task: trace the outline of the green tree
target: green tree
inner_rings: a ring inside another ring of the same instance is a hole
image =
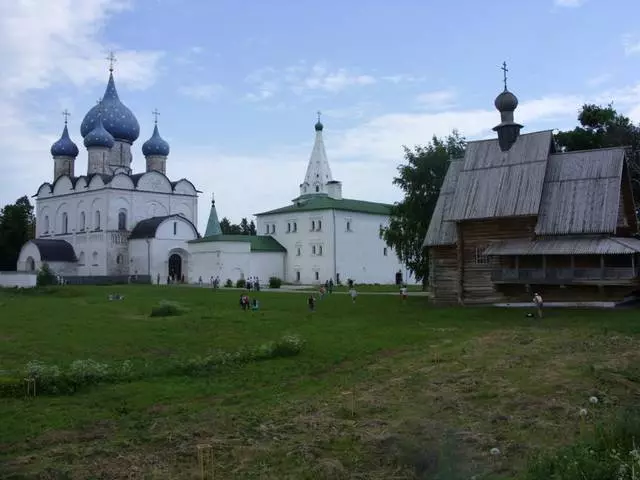
[[[15,270],[19,253],[25,242],[34,237],[35,231],[35,220],[33,212],[33,208],[27,196],[23,196],[13,204],[6,205],[0,212],[0,271],[7,271]]]
[[[555,134],[555,141],[562,151],[588,150],[593,149],[622,146],[627,147],[628,160],[632,181],[634,198],[637,206],[640,201],[640,129],[627,117],[618,113],[611,103],[605,107],[593,104],[585,104],[579,112],[578,121],[580,125],[569,131],[561,131]]]
[[[467,141],[455,130],[443,140],[435,136],[427,146],[415,146],[413,150],[403,145],[405,163],[398,166],[398,175],[393,181],[404,193],[404,199],[392,207],[389,226],[381,230],[381,235],[388,246],[393,248],[415,277],[425,285],[428,277],[428,253],[422,246],[439,194],[450,159],[463,157]]]

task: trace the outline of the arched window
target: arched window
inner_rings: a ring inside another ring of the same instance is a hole
[[[92,261],[93,265],[98,265],[98,253],[94,251],[92,255]]]
[[[44,224],[43,233],[49,233],[49,229],[50,227],[49,223],[49,219],[48,215],[45,215],[44,220]]]
[[[80,265],[84,265],[85,263],[85,256],[84,252],[80,252],[78,259],[78,264]]]
[[[95,217],[94,226],[95,230],[100,230],[101,226],[100,210],[95,212]],[[97,256],[97,253],[96,254]]]
[[[318,185],[316,185],[315,190],[315,192],[319,192],[320,189]]]
[[[86,227],[86,217],[85,212],[81,212],[80,215],[80,231],[84,231]]]
[[[68,216],[66,212],[65,211],[62,215],[62,233],[66,234],[67,232],[68,234]]]
[[[118,214],[118,230],[126,230],[126,220],[127,220],[125,211],[120,211]]]
[[[123,260],[123,256],[119,254],[116,258],[116,262],[118,265],[122,264]]]

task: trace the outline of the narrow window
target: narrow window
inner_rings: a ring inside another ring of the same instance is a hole
[[[317,225],[317,231],[321,231],[322,227],[322,221],[320,220],[318,220]]]
[[[96,211],[95,214],[95,222],[94,228],[95,226],[95,230],[100,230],[101,226],[101,224],[100,211]]]
[[[287,223],[287,233],[290,233],[291,231],[291,223]]]
[[[97,266],[98,264],[98,253],[94,251],[92,255],[92,262],[94,266]]]
[[[173,234],[174,236],[177,235],[177,222],[173,222]]]
[[[276,228],[275,224],[272,224],[271,227],[271,233],[274,234],[275,234]]]
[[[295,221],[293,224],[293,231],[294,233],[297,232],[297,224]]]
[[[383,255],[386,256],[388,255],[387,247],[384,247],[383,250]]]
[[[311,224],[311,230],[314,231],[315,231],[315,221],[312,221]]]
[[[296,271],[296,281],[299,282],[301,277],[300,272],[301,271]]]
[[[65,211],[62,215],[62,233],[66,234],[67,232],[68,234],[68,216],[66,212]]]
[[[315,190],[317,192],[319,192],[319,186],[316,185]]]
[[[49,233],[49,218],[50,217],[46,216],[44,218],[44,233]]]
[[[299,246],[297,249],[297,256],[301,256],[301,249]]]
[[[323,249],[322,245],[319,245],[318,248],[318,255],[322,255],[323,253]]]
[[[126,230],[126,212],[122,211],[118,213],[118,230]]]
[[[316,281],[319,280],[319,273],[317,270],[315,273],[315,279]]]
[[[122,255],[117,255],[116,262],[119,266],[121,264],[123,259]]]
[[[86,219],[85,212],[81,212],[80,217],[80,231],[84,231],[86,227]]]
[[[265,234],[269,234],[269,224],[266,224],[265,227]]]
[[[346,225],[346,229],[348,232],[351,231],[351,222],[349,221],[347,221]]]
[[[312,254],[315,255],[316,255],[316,247],[314,244],[312,247]]]
[[[488,264],[489,262],[489,257],[484,254],[486,247],[476,247],[475,252],[475,263],[478,264]]]

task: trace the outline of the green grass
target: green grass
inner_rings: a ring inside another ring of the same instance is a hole
[[[66,368],[77,359],[116,364],[129,360],[138,377],[88,386],[71,395],[40,395],[35,398],[0,398],[0,478],[201,478],[196,445],[212,444],[216,478],[304,479],[351,478],[517,478],[526,470],[528,457],[572,443],[634,402],[640,387],[640,329],[635,311],[556,310],[540,321],[526,318],[523,310],[483,308],[432,308],[425,297],[412,297],[404,304],[395,296],[360,295],[355,306],[345,294],[319,300],[316,313],[307,312],[305,294],[258,292],[262,310],[243,312],[238,307],[239,291],[168,287],[129,286],[123,287],[67,287],[29,294],[0,291],[0,377],[17,376],[32,359]],[[291,335],[299,336],[306,341],[300,354],[215,368],[205,375],[171,375],[172,366],[219,351],[234,353]],[[180,316],[151,317],[150,312],[164,300],[181,305]],[[112,290],[126,295],[124,301],[106,301]],[[589,409],[587,420],[581,421],[577,413],[582,406]],[[602,400],[594,407],[587,402],[592,394]],[[488,453],[495,447],[502,452],[498,457]]]

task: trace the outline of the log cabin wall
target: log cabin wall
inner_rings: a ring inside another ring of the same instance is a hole
[[[458,240],[462,239],[460,247],[463,252],[462,273],[462,303],[485,303],[503,301],[506,297],[496,288],[491,280],[491,271],[498,266],[496,257],[491,260],[481,254],[492,241],[514,239],[533,239],[537,220],[535,216],[492,219],[459,222],[460,234]]]
[[[454,244],[450,246],[445,246],[433,247],[429,249],[430,263],[430,282],[433,302],[437,304],[457,304],[457,248]]]

